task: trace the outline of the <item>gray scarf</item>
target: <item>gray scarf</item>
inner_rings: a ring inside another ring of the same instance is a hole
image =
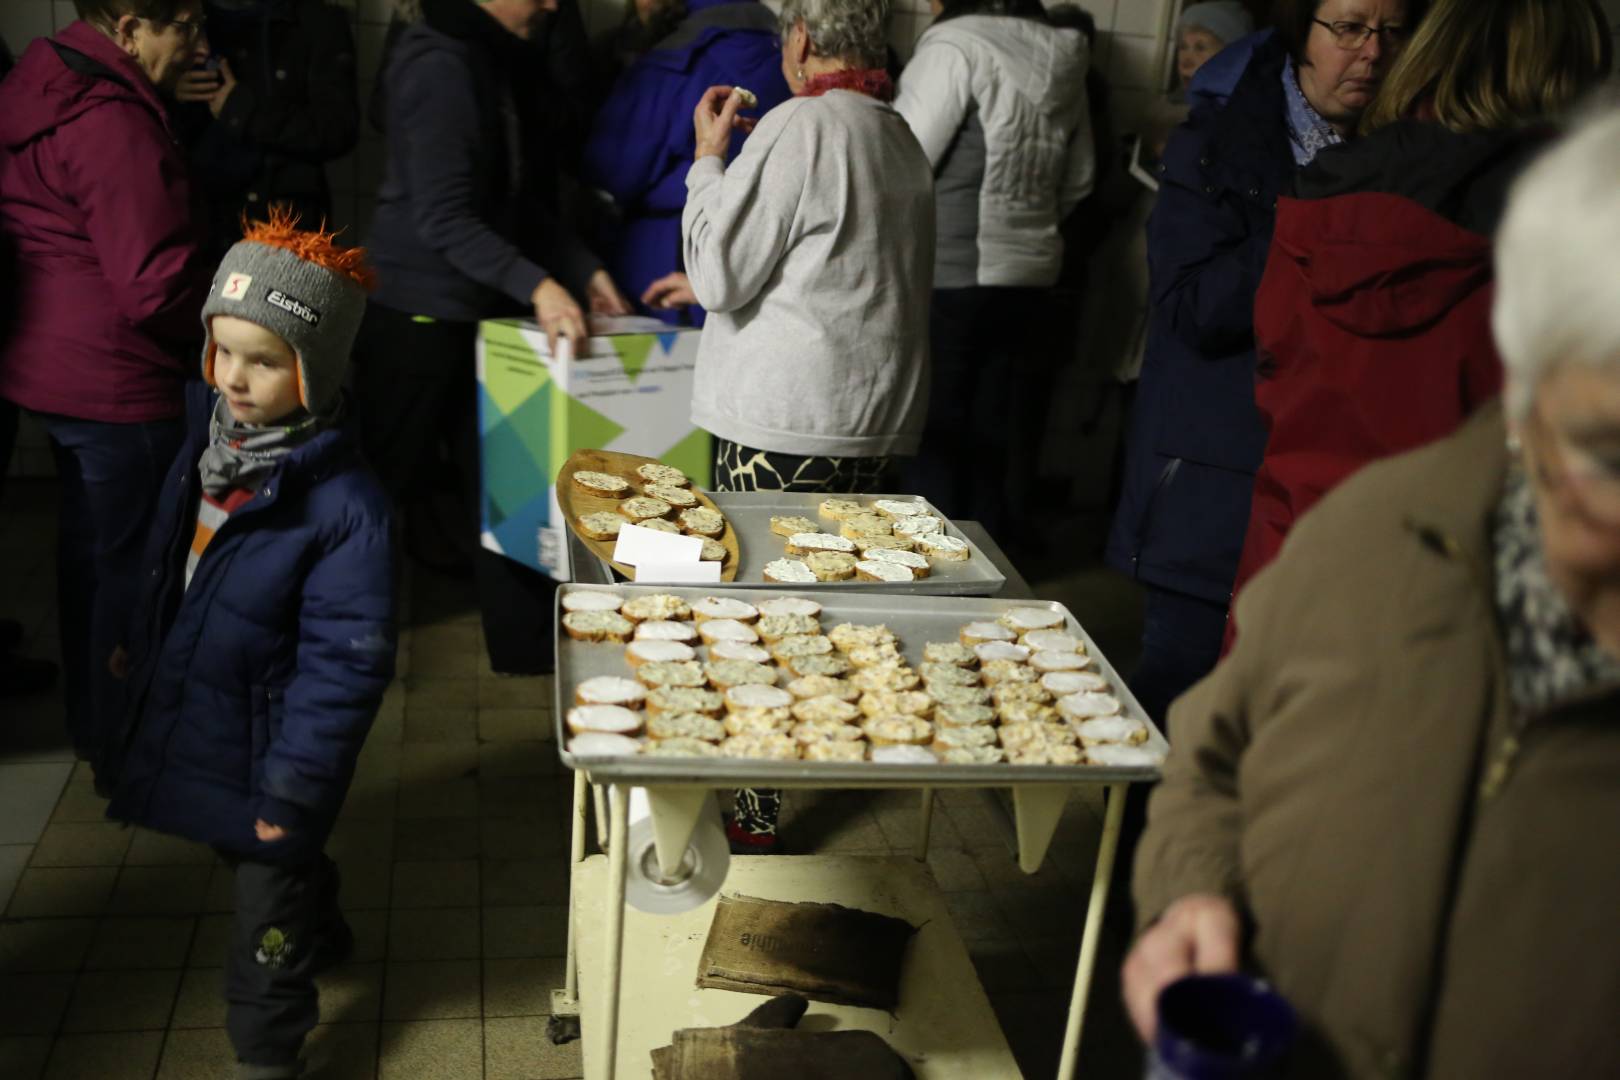
[[[240,424],[232,417],[224,397],[217,395],[210,423],[210,444],[201,456],[198,466],[204,490],[217,498],[235,488],[249,487],[278,467],[283,458],[329,427],[338,417],[323,418],[301,413],[293,423],[261,427]]]
[[[1505,631],[1509,689],[1515,705],[1528,715],[1539,715],[1598,691],[1620,686],[1620,662],[1606,653],[1578,620],[1549,576],[1544,560],[1533,492],[1522,470],[1511,472],[1504,495],[1493,517],[1493,536],[1496,561],[1496,608]]]

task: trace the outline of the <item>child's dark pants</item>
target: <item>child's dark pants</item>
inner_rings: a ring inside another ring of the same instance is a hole
[[[339,878],[335,864],[322,853],[310,861],[284,866],[242,860],[235,868],[235,922],[225,968],[226,1028],[238,1060],[240,1080],[278,1080],[297,1076],[303,1040],[319,1019],[315,976],[335,959],[334,950],[346,947],[350,934],[337,905]]]

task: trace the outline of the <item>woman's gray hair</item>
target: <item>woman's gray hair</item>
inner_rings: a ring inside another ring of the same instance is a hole
[[[1492,320],[1496,343],[1507,372],[1506,403],[1510,419],[1524,419],[1542,379],[1560,364],[1610,368],[1620,376],[1620,178],[1620,101],[1610,97],[1600,112],[1586,120],[1529,168],[1513,187],[1496,245],[1496,290]]]
[[[884,67],[887,59],[887,28],[891,7],[890,0],[784,0],[780,13],[780,25],[784,35],[801,22],[805,25],[811,44],[817,55],[865,68]]]

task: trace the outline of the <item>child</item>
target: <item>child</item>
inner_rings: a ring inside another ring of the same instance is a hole
[[[393,559],[389,505],[345,422],[341,383],[365,305],[368,276],[359,250],[340,250],[327,233],[298,231],[290,215],[278,211],[229,249],[204,306],[203,376],[212,387],[207,418],[195,417],[149,543],[145,595],[128,645],[130,708],[108,759],[116,784],[108,816],[211,845],[235,868],[235,923],[225,969],[227,1027],[244,1080],[278,1080],[299,1075],[302,1043],[319,1016],[314,975],[345,957],[353,938],[336,905],[337,871],[323,851],[395,663]]]

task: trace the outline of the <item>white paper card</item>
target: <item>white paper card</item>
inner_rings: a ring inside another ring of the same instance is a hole
[[[702,552],[702,538],[669,533],[627,524],[620,528],[612,561],[625,565],[638,566],[654,563],[698,563]]]
[[[721,563],[714,561],[703,561],[695,563],[660,563],[644,562],[636,566],[635,581],[640,582],[681,583],[718,583],[721,579]]]

